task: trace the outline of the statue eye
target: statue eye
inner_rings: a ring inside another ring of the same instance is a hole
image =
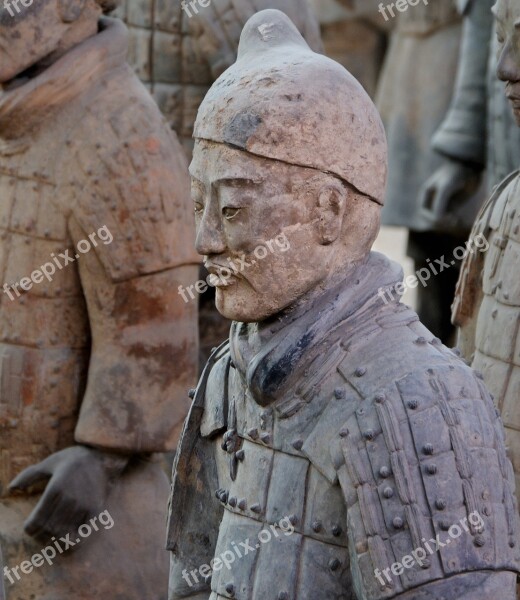
[[[226,220],[232,220],[238,214],[241,209],[239,208],[225,207],[221,210],[223,215]]]

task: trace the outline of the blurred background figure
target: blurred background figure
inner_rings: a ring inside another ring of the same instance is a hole
[[[311,0],[312,6],[320,22],[321,31],[325,54],[346,67],[363,86],[370,96],[374,99],[387,45],[388,34],[391,24],[384,21],[378,12],[376,4],[373,0],[364,0],[356,3],[351,0]]]
[[[404,12],[395,12],[395,17],[389,19],[394,25],[376,100],[386,128],[389,145],[389,178],[386,203],[383,213],[384,225],[405,227],[409,229],[407,253],[414,261],[416,270],[427,267],[427,259],[433,261],[443,255],[451,256],[454,249],[466,240],[470,227],[432,227],[431,221],[422,215],[419,197],[421,186],[442,163],[442,159],[430,146],[432,136],[439,126],[449,107],[457,71],[457,60],[461,35],[461,18],[454,0],[436,0],[427,4],[410,5]],[[458,268],[452,268],[436,276],[431,277],[426,287],[419,286],[417,308],[422,322],[447,344],[455,333],[450,322],[450,308],[458,275]],[[381,13],[378,19],[386,23]]]
[[[311,47],[316,51],[323,50],[318,22],[307,0],[211,0],[207,7],[195,2],[186,4],[184,10],[181,2],[169,0],[124,0],[116,14],[124,20],[130,29],[130,52],[129,61],[139,77],[150,90],[162,111],[179,137],[190,161],[193,144],[192,135],[193,127],[199,105],[216,78],[235,62],[240,34],[246,22],[254,13],[267,8],[277,8],[284,11],[295,23]],[[230,322],[222,317],[214,308],[214,288],[210,287],[208,291],[200,296],[199,311],[200,353],[200,365],[204,365],[212,349],[228,337]],[[201,267],[201,279],[206,279],[208,273]]]

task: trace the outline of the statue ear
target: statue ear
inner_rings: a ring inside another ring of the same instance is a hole
[[[336,241],[341,234],[346,206],[346,194],[344,190],[340,190],[337,186],[328,186],[320,191],[317,205],[318,229],[322,244],[327,245]]]
[[[84,9],[87,0],[58,0],[58,7],[59,13],[61,20],[65,23],[71,23],[77,20],[81,15]]]

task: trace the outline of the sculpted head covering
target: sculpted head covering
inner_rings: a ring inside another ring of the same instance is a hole
[[[194,131],[194,138],[227,144],[245,150],[255,155],[321,171],[335,175],[378,203],[383,205],[387,171],[387,152],[386,139],[382,123],[376,108],[362,87],[348,71],[338,63],[312,51],[289,18],[279,10],[260,11],[247,22],[241,36],[237,61],[213,85],[200,107]]]

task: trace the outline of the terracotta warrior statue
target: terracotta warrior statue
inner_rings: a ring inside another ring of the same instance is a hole
[[[0,259],[3,280],[0,307],[0,544],[4,551],[7,599],[161,600],[167,596],[168,558],[162,543],[169,482],[154,454],[172,450],[188,407],[184,390],[196,379],[197,359],[196,303],[186,304],[178,294],[178,286],[196,282],[198,257],[192,249],[194,228],[186,161],[181,147],[147,91],[126,63],[127,31],[121,21],[102,17],[114,4],[106,0],[36,0],[30,4],[7,4],[0,9]]]
[[[506,457],[503,429],[490,396],[479,377],[421,324],[416,314],[392,294],[389,302],[378,290],[400,290],[402,270],[370,247],[378,233],[386,180],[387,151],[383,127],[375,107],[358,82],[338,63],[312,52],[290,20],[281,11],[266,10],[252,17],[243,30],[237,62],[217,80],[201,105],[195,127],[195,151],[190,169],[197,230],[196,247],[216,281],[216,308],[233,322],[229,340],[214,351],[198,384],[174,465],[168,543],[171,554],[169,599],[378,600],[382,598],[464,600],[514,599],[520,556],[520,537],[511,465]],[[248,264],[241,273],[229,273],[229,263]]]
[[[461,328],[459,344],[462,352],[483,375],[487,385],[494,395],[505,426],[507,444],[511,454],[518,490],[520,483],[520,356],[519,352],[520,336],[520,288],[519,284],[520,242],[520,172],[516,170],[500,183],[482,209],[474,226],[472,236],[481,235],[487,238],[490,248],[486,254],[468,257],[463,267],[454,305],[453,320]],[[499,0],[492,9],[496,17],[497,43],[499,47],[497,75],[505,84],[505,93],[510,102],[516,124],[520,127],[520,53],[518,49],[520,40],[517,24],[520,17],[520,4],[513,0]]]

